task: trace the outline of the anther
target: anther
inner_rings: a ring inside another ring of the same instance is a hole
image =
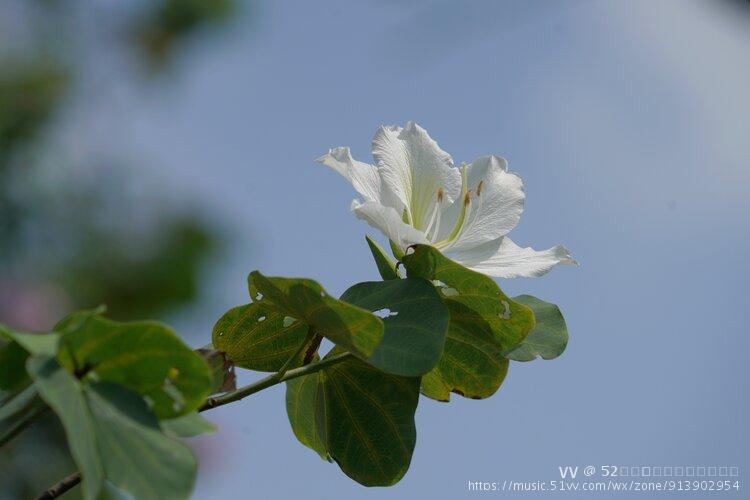
[[[480,181],[477,187],[476,191],[477,197],[480,197],[482,188],[483,186],[483,181],[484,180]]]

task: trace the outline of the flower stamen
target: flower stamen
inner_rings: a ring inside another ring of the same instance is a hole
[[[471,190],[468,189],[467,174],[467,166],[464,162],[461,167],[463,201],[460,212],[457,218],[453,228],[448,236],[444,239],[434,244],[434,246],[439,249],[447,246],[457,238],[467,218],[467,212],[471,213]]]
[[[443,188],[439,188],[437,192],[437,202],[434,204],[431,216],[429,222],[426,227],[424,232],[428,240],[437,235],[439,229],[440,221],[440,215],[442,210],[441,205],[444,198],[444,192]],[[433,223],[435,226],[434,234],[430,237],[430,233],[433,227]]]

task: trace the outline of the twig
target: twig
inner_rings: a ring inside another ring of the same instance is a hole
[[[54,485],[39,495],[35,500],[48,500],[57,498],[81,482],[81,475],[79,471],[64,478]]]

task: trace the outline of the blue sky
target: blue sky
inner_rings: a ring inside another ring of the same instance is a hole
[[[748,470],[748,363],[748,260],[750,75],[748,13],[731,9],[731,3],[681,0],[613,2],[521,2],[481,0],[472,2],[426,1],[400,2],[267,2],[242,12],[229,31],[191,48],[178,65],[180,84],[154,88],[145,95],[116,85],[79,124],[106,144],[148,158],[142,174],[152,186],[168,186],[174,199],[197,200],[233,235],[233,246],[209,274],[201,304],[173,318],[177,327],[199,345],[223,310],[246,301],[245,277],[249,271],[317,278],[333,293],[377,276],[363,238],[372,231],[347,210],[354,191],[337,175],[312,162],[330,147],[348,145],[359,160],[369,161],[369,143],[377,125],[417,120],[458,163],[491,153],[504,156],[525,181],[526,209],[513,240],[540,249],[560,243],[569,247],[582,266],[557,268],[542,279],[502,281],[509,294],[530,293],[561,305],[572,337],[567,351],[558,360],[513,363],[503,388],[488,401],[455,399],[448,406],[423,399],[417,412],[418,442],[409,474],[391,490],[362,488],[297,443],[286,420],[283,389],[272,390],[208,415],[221,426],[218,435],[196,441],[204,459],[195,498],[468,498],[467,481],[548,480],[558,478],[558,465],[726,465]],[[96,116],[120,116],[103,131]]]

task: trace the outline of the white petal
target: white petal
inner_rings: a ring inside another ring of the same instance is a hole
[[[494,155],[480,158],[467,167],[467,182],[471,195],[472,211],[457,239],[450,247],[451,251],[462,251],[501,237],[510,232],[517,224],[523,211],[524,201],[523,183],[520,177],[507,171],[507,163],[505,159]]]
[[[372,165],[354,160],[348,147],[339,147],[330,149],[328,153],[316,159],[316,162],[326,165],[333,169],[350,181],[358,193],[367,201],[382,201],[381,186],[381,179],[376,167]]]
[[[460,195],[461,181],[460,172],[454,166],[450,155],[440,149],[437,143],[428,135],[426,131],[413,122],[409,122],[404,129],[396,126],[380,127],[372,141],[372,153],[384,184],[409,210],[413,226],[420,228],[427,224],[433,205],[436,201],[438,189],[442,189],[448,203]]]
[[[491,276],[503,278],[526,277],[537,277],[547,273],[555,266],[559,264],[569,264],[578,265],[566,248],[559,245],[543,251],[536,251],[529,247],[521,248],[507,237],[502,237],[474,248],[454,254],[453,259],[471,269]]]
[[[404,251],[410,245],[421,243],[427,243],[424,233],[415,229],[402,221],[401,217],[396,209],[384,206],[377,202],[371,201],[360,203],[356,200],[352,201],[352,210],[356,213],[357,217],[366,221],[373,227],[379,230],[387,237],[393,241]]]

